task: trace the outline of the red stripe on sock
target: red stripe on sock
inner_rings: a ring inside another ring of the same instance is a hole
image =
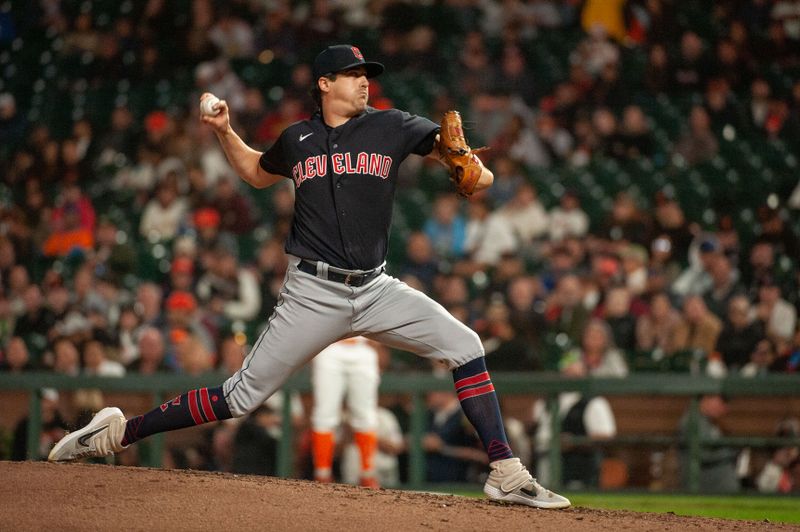
[[[494,387],[492,383],[487,384],[487,385],[476,388],[471,389],[458,393],[459,402],[469,398],[489,393],[494,391]]]
[[[482,372],[482,373],[469,377],[460,380],[455,383],[455,386],[457,390],[466,386],[476,384],[480,382],[489,380],[490,378],[488,372]]]
[[[210,401],[208,389],[203,387],[200,391],[201,404],[205,417],[209,422],[216,421],[217,418],[214,412]]]
[[[204,423],[199,410],[197,398],[197,390],[191,390],[188,394],[190,412],[194,421],[197,426]]]
[[[513,457],[513,453],[511,449],[507,443],[500,442],[496,440],[492,440],[487,451],[490,461],[493,461]]]

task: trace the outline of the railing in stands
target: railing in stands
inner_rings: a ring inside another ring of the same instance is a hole
[[[700,455],[702,447],[723,445],[762,447],[777,445],[800,445],[800,440],[774,437],[729,437],[712,441],[702,439],[698,430],[699,410],[699,397],[706,394],[724,394],[730,396],[800,396],[800,375],[773,375],[754,379],[733,377],[723,379],[671,374],[637,374],[624,379],[564,379],[557,374],[537,373],[507,373],[495,372],[492,377],[499,394],[534,394],[547,396],[553,435],[549,450],[552,467],[551,486],[560,488],[560,420],[557,397],[560,392],[575,391],[588,395],[665,395],[691,397],[688,441],[684,442],[689,451],[689,490],[696,493],[699,489]],[[0,374],[0,390],[29,392],[28,459],[40,459],[38,448],[41,426],[41,400],[38,391],[45,387],[61,390],[96,389],[111,392],[153,393],[153,405],[164,403],[166,393],[174,393],[199,387],[219,385],[226,377],[217,374],[195,377],[167,374],[156,376],[129,375],[123,378],[70,377],[47,373],[30,373],[20,375]],[[425,373],[408,374],[383,374],[380,392],[411,395],[409,487],[422,487],[425,483],[425,457],[421,442],[425,427],[426,411],[423,394],[433,390],[452,390],[452,380]],[[278,452],[278,475],[289,477],[293,460],[292,431],[289,394],[293,392],[309,392],[310,384],[307,373],[301,372],[290,379],[283,388],[283,433]],[[627,443],[680,443],[677,437],[642,435],[620,437],[602,444]],[[146,465],[160,467],[164,434],[148,438],[151,447]]]

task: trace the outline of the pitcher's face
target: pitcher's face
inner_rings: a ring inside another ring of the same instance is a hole
[[[337,73],[335,80],[329,81],[330,95],[332,99],[343,104],[345,108],[353,114],[359,114],[366,108],[368,101],[368,92],[369,82],[366,76],[366,70],[362,67],[357,67]]]

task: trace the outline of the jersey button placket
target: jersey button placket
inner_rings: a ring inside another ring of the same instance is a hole
[[[339,133],[335,131],[329,135],[328,143],[329,141],[329,152],[332,156],[333,153],[339,146],[337,142],[334,142],[338,139]],[[336,180],[335,188],[337,192],[341,190],[343,185],[342,182],[342,177],[336,178],[336,174],[332,170],[332,164],[331,167],[331,177]],[[344,209],[339,209],[339,219],[344,218],[346,214]]]
[[[336,179],[336,189],[339,190],[341,189],[343,185],[341,181],[341,177],[337,179],[334,176],[334,179]],[[338,148],[339,147],[338,143],[333,142],[331,146],[332,150],[331,151]],[[342,211],[340,215],[344,216],[344,211]],[[335,138],[336,136],[337,135],[332,136]],[[331,174],[334,175],[336,174]]]

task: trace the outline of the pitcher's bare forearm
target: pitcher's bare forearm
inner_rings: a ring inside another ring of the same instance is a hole
[[[208,92],[201,94],[200,101],[201,112],[200,121],[212,127],[224,151],[229,162],[239,176],[247,183],[257,188],[265,188],[279,181],[283,176],[268,173],[261,168],[259,162],[261,153],[251,148],[235,133],[230,124],[229,106],[224,99],[220,100]],[[215,103],[210,111],[204,109],[203,102],[212,98]]]
[[[280,180],[282,176],[269,173],[263,170],[259,164],[261,153],[249,147],[232,128],[228,127],[224,132],[215,131],[216,134],[229,162],[239,176],[246,182],[256,188],[263,188],[271,186]]]

